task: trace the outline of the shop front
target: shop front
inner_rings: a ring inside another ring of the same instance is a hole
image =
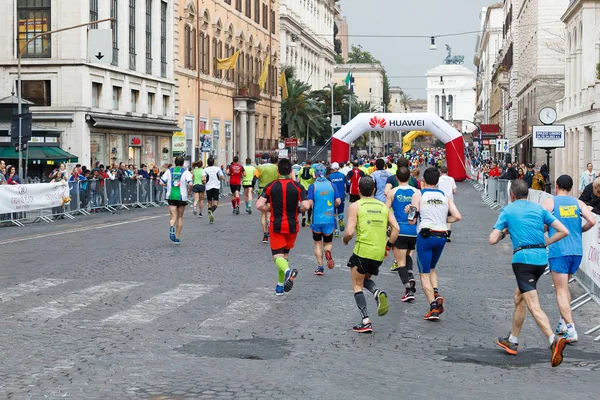
[[[173,157],[171,144],[173,133],[180,130],[173,121],[155,120],[144,118],[134,118],[124,119],[118,118],[94,117],[89,114],[87,119],[90,124],[90,151],[92,167],[97,162],[107,165],[122,162],[136,166],[143,164],[150,166],[161,166],[172,162]]]

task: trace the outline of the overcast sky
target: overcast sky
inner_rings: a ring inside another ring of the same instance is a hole
[[[429,38],[376,38],[352,37],[352,35],[370,34],[393,35],[433,35],[480,30],[480,9],[496,2],[487,0],[343,0],[339,2],[342,9],[342,15],[347,17],[349,28],[349,45],[361,45],[384,64],[392,86],[402,86],[413,98],[425,98],[426,78],[392,78],[396,76],[424,76],[427,70],[441,64],[447,55],[445,44],[452,46],[452,55],[465,55],[464,66],[475,71],[473,60],[477,35],[473,34],[462,36],[436,38],[437,50],[433,51],[429,50]]]

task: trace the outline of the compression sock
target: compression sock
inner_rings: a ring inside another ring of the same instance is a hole
[[[409,272],[407,268],[403,266],[400,266],[398,270],[398,273],[403,284],[405,288],[410,288],[409,279]]]
[[[364,287],[372,293],[374,294],[377,290],[377,287],[374,281],[370,279],[366,279],[364,283]]]
[[[283,286],[285,278],[285,273],[289,268],[289,262],[283,257],[277,257],[274,261],[278,268],[278,284]]]
[[[365,298],[363,292],[356,292],[355,294],[354,292],[354,297],[355,301],[363,319],[368,318],[367,309],[366,299]]]
[[[236,206],[236,199],[234,198],[232,198],[231,202],[232,204],[232,206],[235,210]]]
[[[214,205],[211,207],[211,211],[214,213],[217,208],[217,205]]]
[[[240,204],[240,197],[236,197],[236,202],[238,207]]]

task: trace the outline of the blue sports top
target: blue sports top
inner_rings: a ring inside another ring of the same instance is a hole
[[[402,236],[417,237],[417,224],[413,225],[409,224],[405,210],[406,206],[411,204],[413,195],[417,192],[417,189],[407,185],[408,186],[399,186],[393,190],[392,211],[400,226],[400,231],[399,235]]]
[[[322,177],[317,179],[314,183],[309,186],[308,193],[308,200],[314,201],[312,223],[316,225],[335,225],[335,200],[340,197],[333,185],[325,178]]]
[[[552,214],[555,217],[566,226],[570,233],[567,237],[557,242],[550,245],[548,249],[548,258],[555,258],[565,256],[583,256],[581,220],[581,211],[577,199],[570,196],[554,196],[554,208]],[[551,236],[557,231],[549,225],[547,233]]]

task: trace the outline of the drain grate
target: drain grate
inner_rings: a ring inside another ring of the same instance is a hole
[[[181,353],[202,357],[221,358],[234,358],[250,360],[265,360],[280,359],[290,354],[291,350],[288,340],[262,338],[258,338],[234,340],[201,340],[190,342],[175,350]]]

